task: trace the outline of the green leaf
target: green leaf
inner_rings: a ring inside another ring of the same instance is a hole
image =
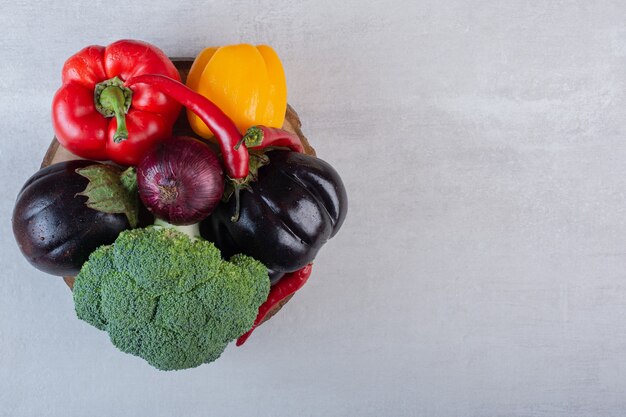
[[[117,214],[125,214],[132,228],[136,228],[138,221],[138,196],[136,174],[135,169],[131,167],[123,172],[119,168],[109,165],[99,164],[95,164],[83,168],[79,168],[75,171],[80,175],[88,179],[89,183],[83,192],[76,194],[87,197],[86,206],[93,209],[106,213]]]

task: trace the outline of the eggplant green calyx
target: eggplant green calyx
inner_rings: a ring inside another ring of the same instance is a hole
[[[90,180],[85,190],[75,195],[87,196],[86,206],[92,209],[106,213],[117,214],[125,214],[131,227],[133,228],[137,227],[139,206],[136,175],[135,169],[132,166],[124,171],[114,166],[101,164],[96,164],[81,168],[76,169],[76,173]]]

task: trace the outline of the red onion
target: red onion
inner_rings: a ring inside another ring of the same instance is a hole
[[[190,137],[173,137],[159,144],[146,154],[137,168],[137,178],[139,194],[145,206],[156,216],[169,223],[177,225],[186,225],[196,223],[207,217],[219,203],[224,190],[224,176],[220,161],[215,153],[205,144]]]

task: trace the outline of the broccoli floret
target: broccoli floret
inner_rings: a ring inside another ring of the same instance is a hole
[[[211,243],[202,239],[194,239],[171,228],[150,227],[145,229],[128,230],[121,233],[112,245],[101,247],[92,253],[75,280],[73,294],[77,316],[101,330],[107,331],[113,344],[122,351],[141,357],[159,370],[172,370],[194,367],[218,359],[228,343],[251,328],[256,317],[258,308],[267,298],[270,286],[267,268],[259,262],[245,255],[235,255],[228,261],[223,260],[218,249]]]

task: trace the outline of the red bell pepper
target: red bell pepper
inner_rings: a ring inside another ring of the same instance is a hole
[[[180,76],[175,66],[163,52],[154,46],[144,42],[131,40],[120,40],[106,47],[89,45],[65,61],[62,72],[62,85],[53,98],[52,113],[53,127],[60,143],[70,151],[83,158],[99,160],[110,160],[123,165],[137,165],[146,151],[156,143],[170,136],[181,107],[179,103],[147,84],[142,84],[128,87],[123,84],[129,78],[143,74],[161,74],[180,81]]]

